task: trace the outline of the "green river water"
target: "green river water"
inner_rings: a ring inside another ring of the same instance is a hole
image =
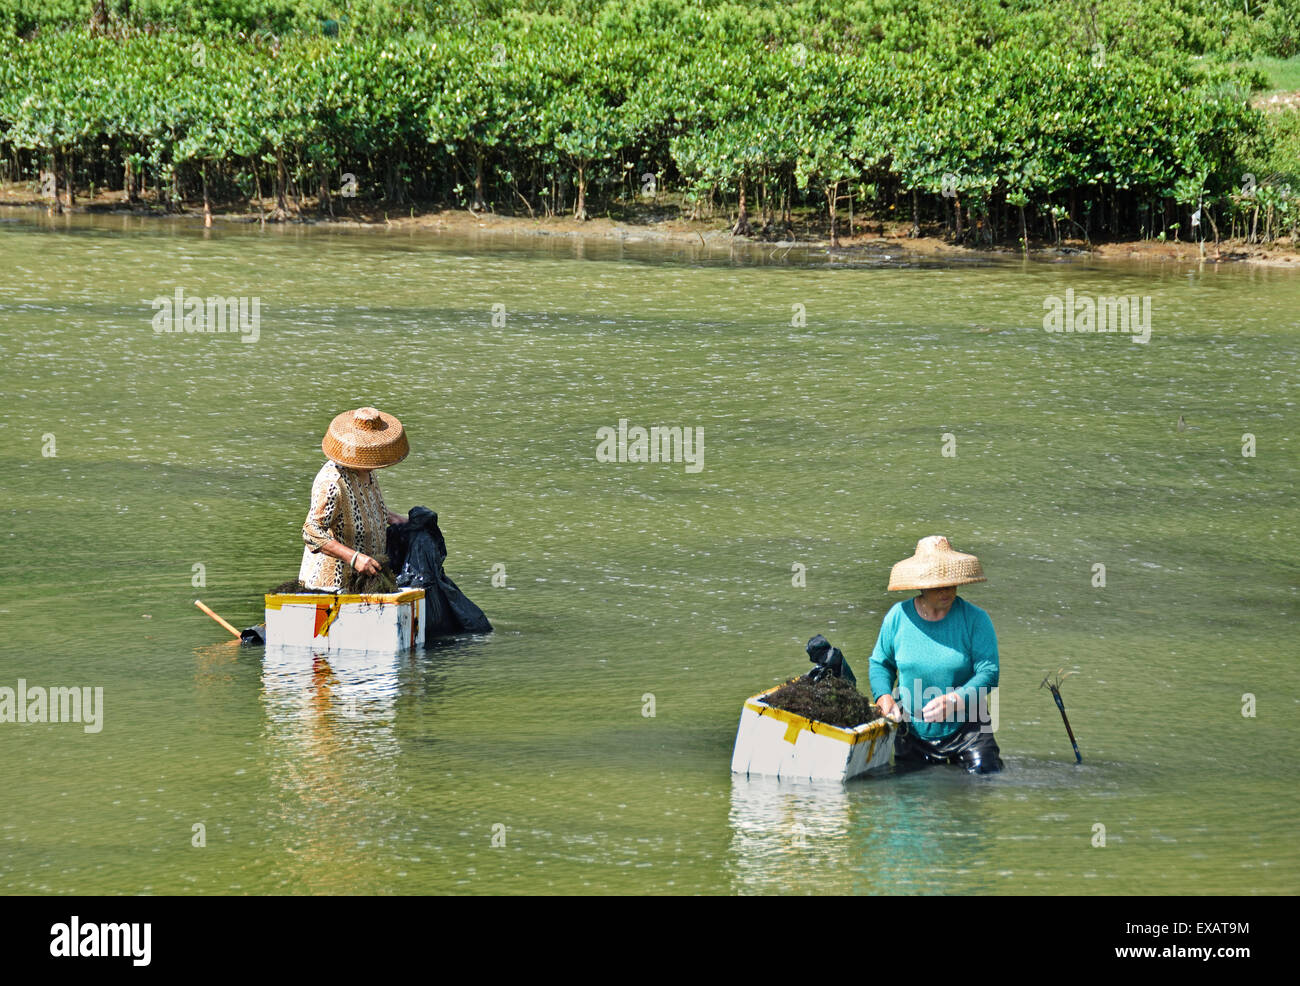
[[[0,722],[0,892],[9,894],[598,893],[1278,894],[1300,890],[1295,494],[1300,273],[1238,266],[1029,261],[855,262],[796,252],[747,259],[646,243],[438,237],[391,231],[218,227],[119,217],[60,219],[11,210],[0,222],[0,328],[4,429],[0,478],[0,686],[102,686],[102,724]],[[863,679],[882,615],[902,594],[884,591],[889,567],[932,533],[980,556],[989,581],[961,592],[991,613],[1001,644],[1000,775],[973,779],[953,767],[825,785],[734,778],[728,768],[742,699],[808,668],[803,642],[825,632]],[[448,572],[494,621],[496,632],[370,666],[284,661],[238,645],[192,606],[196,596],[241,627],[261,621],[260,593],[298,572],[303,518],[328,419],[365,403],[397,415],[410,433],[410,458],[378,475],[391,509],[436,508],[449,542]],[[150,299],[184,293],[259,298],[259,336],[154,333]],[[1044,332],[1044,298],[1074,294],[1151,297],[1151,337]],[[703,467],[596,461],[597,429],[619,423],[703,428]],[[1062,693],[1085,759],[1078,767],[1042,676],[1075,668]]]

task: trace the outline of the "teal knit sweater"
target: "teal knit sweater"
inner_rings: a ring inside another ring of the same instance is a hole
[[[937,741],[955,733],[966,721],[977,717],[977,697],[987,698],[987,691],[998,684],[999,668],[998,646],[992,622],[985,611],[958,596],[944,619],[933,622],[924,620],[917,612],[912,598],[896,604],[886,614],[870,661],[869,678],[874,698],[893,691],[897,679],[899,703],[912,721],[913,730],[922,740]],[[965,710],[952,720],[929,723],[922,720],[922,709],[929,700],[954,689],[962,694]]]

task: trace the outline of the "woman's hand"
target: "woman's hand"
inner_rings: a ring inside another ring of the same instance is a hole
[[[950,721],[963,710],[963,703],[960,696],[955,692],[950,692],[933,699],[924,706],[922,712],[924,721],[931,722]]]
[[[358,553],[352,564],[353,568],[359,573],[365,575],[378,575],[381,570],[380,563],[373,558],[363,553]]]
[[[893,722],[900,722],[902,719],[902,711],[891,694],[883,694],[875,703],[883,716]]]
[[[388,511],[387,514],[387,520],[389,525],[396,525],[408,523],[408,516]]]

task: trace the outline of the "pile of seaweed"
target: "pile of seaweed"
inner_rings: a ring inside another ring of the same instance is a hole
[[[390,593],[398,591],[392,572],[385,568],[375,575],[357,575],[348,591],[349,594],[365,594]],[[291,579],[270,590],[270,594],[289,594],[310,593],[316,591],[308,589],[297,579]]]
[[[357,594],[390,593],[399,591],[393,575],[386,567],[374,576],[360,575],[356,577],[350,591]]]
[[[827,677],[820,681],[815,682],[804,676],[790,682],[768,695],[762,700],[769,706],[834,726],[851,728],[868,723],[880,717],[880,711],[846,679],[835,677]]]

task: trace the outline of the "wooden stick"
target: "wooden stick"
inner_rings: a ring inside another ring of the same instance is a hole
[[[194,604],[205,613],[235,636],[237,638],[241,638],[241,632],[200,601],[196,599]]]

